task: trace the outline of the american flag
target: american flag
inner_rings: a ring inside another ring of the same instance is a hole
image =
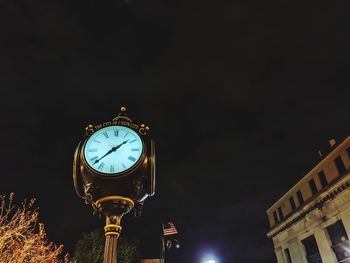
[[[166,236],[171,235],[178,234],[177,230],[176,230],[175,226],[172,222],[168,222],[168,223],[163,224],[163,235]]]

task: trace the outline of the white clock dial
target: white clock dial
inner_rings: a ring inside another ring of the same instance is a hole
[[[93,133],[86,143],[84,149],[84,153],[85,159],[91,168],[101,173],[112,174],[120,173],[125,171],[136,165],[141,157],[143,149],[142,141],[138,134],[132,129],[122,126],[108,126]]]

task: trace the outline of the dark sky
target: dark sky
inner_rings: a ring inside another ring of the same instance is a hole
[[[0,72],[1,170],[0,193],[15,192],[18,200],[27,197],[37,197],[42,221],[46,224],[49,238],[55,242],[64,244],[68,252],[72,252],[75,242],[82,234],[103,226],[104,221],[92,216],[92,210],[75,196],[71,176],[73,152],[87,124],[108,121],[118,113],[121,105],[126,105],[129,113],[135,119],[149,124],[157,146],[157,195],[146,201],[143,217],[135,219],[130,215],[123,218],[124,234],[141,239],[144,256],[157,256],[161,221],[172,220],[179,229],[182,248],[174,262],[199,263],[205,253],[217,254],[222,263],[274,263],[273,244],[265,235],[268,229],[265,210],[317,163],[317,152],[332,138],[340,139],[350,134],[349,115],[350,1],[309,1],[247,0],[243,1],[173,0],[132,0],[127,4],[113,0],[38,0],[34,1],[2,0],[0,4]]]

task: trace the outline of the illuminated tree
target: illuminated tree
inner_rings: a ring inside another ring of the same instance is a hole
[[[0,262],[23,263],[36,263],[40,262],[45,263],[49,263],[68,262],[68,255],[65,256],[63,260],[59,260],[62,253],[63,246],[58,246],[48,241],[45,233],[44,224],[38,222],[38,213],[37,209],[33,209],[33,205],[36,199],[31,199],[29,202],[25,200],[18,207],[13,204],[14,195],[12,192],[7,198],[6,195],[0,195]]]

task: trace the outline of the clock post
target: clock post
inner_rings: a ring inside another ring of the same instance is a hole
[[[105,216],[106,220],[105,231],[106,241],[105,239],[104,263],[117,263],[117,241],[122,229],[121,224],[122,217],[133,209],[135,216],[139,216],[144,202],[147,197],[155,195],[155,143],[149,136],[149,128],[143,124],[140,125],[133,122],[126,114],[126,108],[122,106],[120,114],[111,121],[94,126],[90,124],[86,128],[85,137],[79,143],[74,153],[73,168],[73,181],[76,193],[80,197],[84,199],[86,204],[91,204],[95,212]]]

